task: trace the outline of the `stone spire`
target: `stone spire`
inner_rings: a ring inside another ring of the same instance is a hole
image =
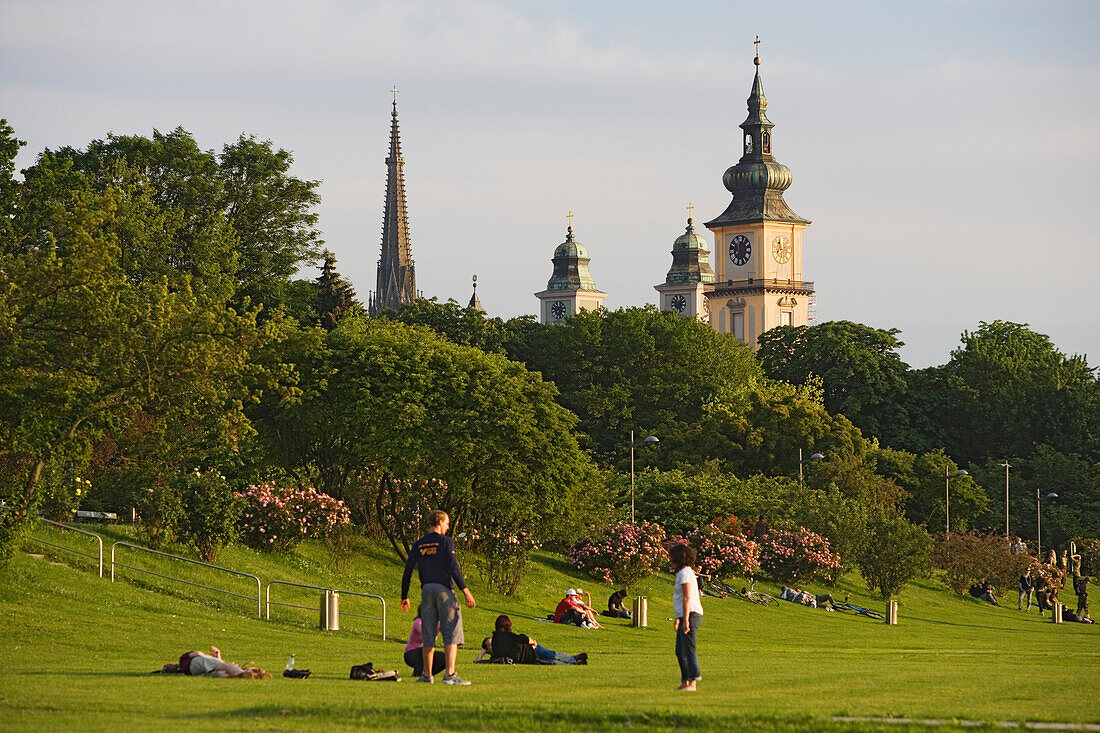
[[[747,100],[748,114],[741,126],[744,153],[738,163],[727,170],[723,177],[724,186],[734,195],[728,208],[717,218],[705,224],[710,228],[733,224],[767,221],[806,224],[811,223],[794,213],[783,200],[783,192],[791,185],[792,176],[788,167],[777,162],[772,153],[772,130],[774,126],[766,116],[767,100],[764,94],[760,71],[761,60],[758,51],[754,59],[756,71],[750,95]]]
[[[387,309],[396,311],[417,297],[415,281],[415,268],[411,253],[403,172],[404,159],[401,154],[396,103],[396,89],[394,89],[389,154],[386,160],[387,170],[387,183],[382,235],[381,253],[377,270],[377,286],[370,303],[370,312],[376,315]]]

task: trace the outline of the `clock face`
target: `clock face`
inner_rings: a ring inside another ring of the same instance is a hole
[[[687,304],[685,298],[681,293],[671,297],[670,304],[673,309],[682,314]]]
[[[731,240],[729,248],[729,255],[732,262],[736,265],[740,266],[745,264],[750,260],[752,249],[751,242],[743,235],[738,235]]]
[[[790,261],[792,255],[793,249],[790,239],[784,235],[779,235],[773,239],[772,246],[772,253],[776,262],[780,264],[785,264]]]
[[[709,316],[709,298],[704,297],[702,304],[703,308],[703,312]]]
[[[562,320],[566,314],[566,306],[564,302],[560,301],[555,301],[551,306],[551,313],[556,320]]]

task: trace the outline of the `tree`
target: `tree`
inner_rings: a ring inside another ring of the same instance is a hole
[[[902,486],[909,492],[908,505],[908,516],[915,523],[928,526],[935,531],[946,527],[947,493],[947,477],[950,476],[950,498],[951,532],[965,532],[974,519],[980,516],[987,510],[989,499],[982,487],[975,482],[973,477],[966,475],[955,477],[959,466],[940,450],[916,457],[913,464],[912,473],[917,483]]]
[[[329,331],[334,329],[342,316],[358,305],[355,300],[355,291],[334,268],[337,261],[334,253],[325,249],[321,274],[315,281],[316,295],[314,301],[314,306],[320,326]]]
[[[671,467],[685,455],[680,452],[692,427],[700,420],[708,402],[730,398],[763,377],[750,349],[729,334],[718,334],[706,323],[662,312],[650,307],[579,313],[558,325],[509,324],[514,337],[508,340],[509,356],[540,372],[560,390],[560,403],[578,416],[588,446],[601,461],[613,462],[625,469],[629,459],[627,446],[631,429],[643,436],[652,433],[662,439],[660,450],[639,453],[639,460]]]
[[[148,405],[218,406],[222,425],[240,424],[243,418],[236,389],[250,348],[260,339],[253,316],[238,314],[209,293],[196,293],[185,280],[171,290],[165,277],[134,279],[121,266],[120,232],[134,225],[122,189],[111,187],[100,193],[79,189],[70,195],[58,191],[51,209],[20,210],[13,222],[15,244],[0,252],[0,457],[7,465],[6,475],[14,478],[3,489],[10,510],[2,518],[6,539],[33,511],[40,500],[38,482],[46,465],[64,450],[86,453],[89,441],[114,430]]]
[[[15,159],[20,148],[27,144],[15,137],[14,130],[5,119],[0,118],[0,248],[7,249],[13,245],[12,219],[16,210],[16,195],[19,185],[14,179]]]
[[[509,337],[509,330],[501,319],[487,317],[483,311],[461,306],[452,299],[442,304],[434,297],[430,299],[421,298],[404,305],[397,314],[390,312],[390,316],[403,323],[428,327],[438,335],[456,344],[474,347],[486,352],[505,354],[505,344]]]
[[[837,321],[806,327],[785,326],[772,329],[759,336],[759,348],[756,354],[768,377],[802,386],[815,377],[820,379],[825,408],[832,414],[843,414],[865,434],[876,436],[889,443],[894,437],[907,430],[908,420],[900,398],[907,390],[905,375],[908,369],[897,351],[904,345],[897,337],[898,329],[882,330],[847,321]]]
[[[856,564],[869,589],[878,591],[883,599],[887,600],[898,594],[909,581],[927,572],[933,541],[926,531],[910,523],[902,516],[893,512],[876,512],[871,515],[867,524],[868,535],[875,540],[864,543],[856,557]]]
[[[297,402],[272,409],[268,418],[278,429],[265,428],[265,435],[278,436],[287,470],[306,476],[330,472],[341,480],[375,468],[382,476],[375,486],[380,498],[399,480],[440,479],[447,489],[440,502],[451,514],[457,532],[468,519],[495,520],[501,530],[524,525],[541,540],[566,536],[586,518],[581,508],[602,496],[597,487],[585,486],[592,470],[571,432],[576,419],[556,403],[554,387],[512,361],[438,338],[429,331],[387,320],[348,316],[298,365],[303,377]],[[408,549],[393,535],[391,541],[399,555]]]

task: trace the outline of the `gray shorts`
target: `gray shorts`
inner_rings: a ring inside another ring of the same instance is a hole
[[[191,676],[212,676],[218,667],[223,662],[214,657],[206,654],[202,654],[192,658],[189,667]]]
[[[441,631],[444,644],[464,644],[464,636],[460,608],[453,590],[441,584],[430,583],[422,586],[420,610],[422,625],[422,639],[425,647],[432,647],[435,643],[437,628]]]

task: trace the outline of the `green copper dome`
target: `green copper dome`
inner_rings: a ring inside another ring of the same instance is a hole
[[[714,283],[714,274],[709,264],[709,252],[706,241],[703,237],[696,233],[693,226],[693,220],[689,217],[685,232],[674,241],[672,253],[673,257],[673,263],[666,277],[666,284],[683,283]]]
[[[590,260],[585,247],[575,239],[571,225],[568,229],[566,241],[559,245],[555,250],[553,259],[554,271],[547,285],[547,290],[578,291],[590,291],[599,292],[589,271],[588,264]]]

